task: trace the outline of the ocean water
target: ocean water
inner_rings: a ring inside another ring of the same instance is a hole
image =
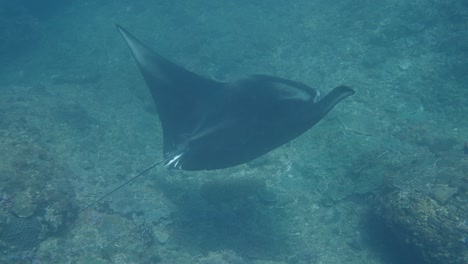
[[[255,264],[360,263],[384,264],[397,263],[468,263],[468,62],[468,3],[463,0],[402,1],[398,0],[366,1],[265,1],[225,1],[203,0],[181,1],[115,1],[0,0],[0,263],[251,263]],[[340,103],[317,125],[295,140],[249,163],[227,169],[203,172],[172,171],[160,166],[88,209],[84,208],[152,164],[162,159],[162,133],[157,111],[137,66],[115,26],[118,22],[163,56],[203,76],[222,81],[231,81],[253,73],[267,74],[302,82],[325,93],[342,84],[356,89],[356,94]]]

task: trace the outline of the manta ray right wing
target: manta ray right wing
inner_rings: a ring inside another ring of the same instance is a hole
[[[179,155],[177,149],[181,143],[196,131],[200,129],[200,125],[207,110],[216,100],[225,86],[223,83],[208,79],[191,72],[186,69],[175,64],[164,58],[152,50],[119,25],[116,26],[123,37],[131,51],[140,69],[150,91],[158,111],[162,125],[164,137],[164,152],[165,158],[174,158],[167,155]]]

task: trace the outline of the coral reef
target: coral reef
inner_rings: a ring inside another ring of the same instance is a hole
[[[468,205],[462,201],[468,198],[466,193],[453,198],[447,203],[443,205],[432,199],[429,195],[421,193],[411,193],[398,191],[394,191],[380,197],[379,200],[378,214],[384,220],[386,224],[395,234],[399,238],[400,242],[407,246],[412,247],[420,253],[428,263],[445,263],[457,264],[468,263],[468,220],[465,213],[468,212]]]
[[[42,226],[39,220],[35,218],[27,219],[19,217],[15,217],[10,215],[6,215],[0,212],[0,214],[3,214],[3,219],[6,219],[6,221],[0,223],[1,227],[0,237],[0,241],[8,245],[2,245],[2,247],[9,248],[13,248],[20,251],[25,250],[30,250],[40,242],[40,236],[42,232]]]
[[[0,263],[247,263],[260,264],[297,263],[404,263],[400,255],[388,262],[387,255],[398,255],[392,246],[372,247],[388,240],[420,255],[429,263],[467,263],[468,233],[468,160],[467,77],[467,0],[361,1],[297,1],[272,4],[268,1],[65,1],[61,0],[27,1],[0,0],[0,58],[4,59],[0,76]],[[225,81],[256,72],[297,79],[323,90],[345,83],[358,90],[353,100],[330,113],[329,118],[295,141],[245,166],[217,172],[181,173],[158,168],[145,178],[77,216],[77,204],[86,205],[148,163],[161,158],[162,134],[157,122],[156,111],[141,77],[129,64],[134,62],[112,26],[115,22],[124,23],[141,34],[163,54],[198,73]],[[372,230],[362,220],[376,199],[379,219]],[[368,238],[365,231],[380,229],[378,239]]]
[[[44,142],[42,131],[26,119],[32,115],[27,108],[17,107],[10,107],[2,126],[9,128],[0,130],[0,180],[1,191],[0,206],[0,240],[5,256],[18,255],[25,255],[26,251],[32,250],[43,240],[53,235],[57,235],[69,226],[77,214],[77,207],[75,201],[75,194],[68,179],[69,174],[54,157],[54,152]],[[19,101],[23,101],[27,94],[33,94],[38,90],[30,89],[16,89],[12,86],[8,93],[1,94],[0,105],[8,107]],[[34,110],[40,112],[39,108]]]

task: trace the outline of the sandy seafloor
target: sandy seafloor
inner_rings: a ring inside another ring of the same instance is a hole
[[[21,20],[8,22],[5,27],[0,76],[0,233],[1,263],[376,263],[435,263],[442,259],[448,263],[461,263],[468,258],[468,157],[462,150],[468,139],[468,5],[463,1],[256,1],[116,1],[71,1],[42,16],[18,7],[18,13],[25,12]],[[115,28],[114,23],[121,24],[164,56],[202,75],[224,81],[233,80],[252,73],[264,73],[304,82],[324,93],[341,84],[354,87],[356,94],[342,102],[320,123],[301,137],[248,164],[224,170],[205,172],[166,171],[162,166],[83,213],[78,210],[162,157],[162,135],[156,111],[136,64]],[[394,195],[427,207],[419,207],[403,218],[392,213],[400,208],[392,208],[387,200]],[[442,245],[455,245],[456,250],[444,249]],[[437,239],[450,241],[438,244]],[[420,235],[425,229],[430,235]]]

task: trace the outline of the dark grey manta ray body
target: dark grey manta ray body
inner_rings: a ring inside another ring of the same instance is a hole
[[[316,124],[340,101],[355,93],[351,88],[344,86],[337,87],[321,99],[317,91],[303,84],[281,78],[263,75],[254,75],[247,78],[227,83],[207,79],[174,64],[153,51],[124,29],[116,25],[132,52],[155,102],[162,125],[164,140],[164,162],[167,167],[191,171],[221,169],[245,163],[271,151],[299,136]]]

